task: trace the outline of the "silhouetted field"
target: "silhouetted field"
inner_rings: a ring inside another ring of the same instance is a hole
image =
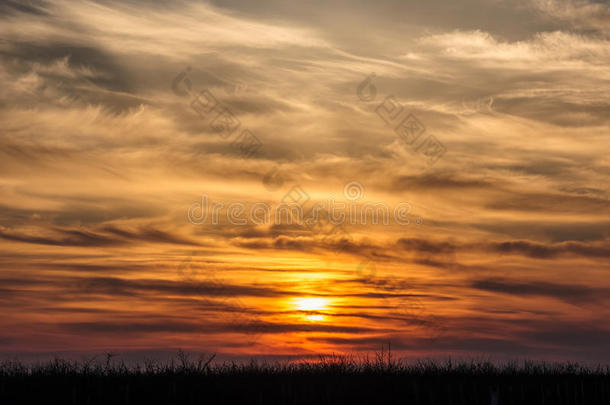
[[[432,362],[404,363],[377,355],[374,361],[333,356],[321,357],[318,361],[275,364],[252,362],[248,364],[226,363],[220,364],[214,363],[213,356],[192,361],[182,352],[175,361],[163,364],[153,362],[132,366],[110,361],[102,362],[73,362],[60,360],[29,366],[16,362],[5,362],[0,365],[0,404],[262,404],[266,405],[279,404],[488,404],[610,404],[610,371],[608,367],[588,368],[573,364],[559,364],[529,363],[498,366],[484,362]]]

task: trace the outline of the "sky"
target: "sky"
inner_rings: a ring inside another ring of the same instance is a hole
[[[304,358],[328,353],[365,355],[390,342],[397,355],[408,357],[524,358],[554,361],[610,362],[610,158],[610,2],[581,0],[349,1],[82,1],[10,0],[0,3],[0,310],[0,356],[86,355],[111,351],[139,357],[180,349],[237,357]]]

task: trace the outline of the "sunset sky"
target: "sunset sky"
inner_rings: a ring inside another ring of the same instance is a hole
[[[238,357],[261,356],[301,357],[327,353],[370,353],[389,341],[400,356],[521,358],[610,362],[610,2],[597,0],[329,1],[123,1],[7,0],[0,7],[0,357],[115,352],[143,356],[179,349]],[[333,202],[357,211],[357,221],[339,226],[253,220],[246,215],[255,204],[275,210],[297,194],[307,207]],[[372,224],[366,206],[388,206],[390,223]],[[202,199],[222,205],[215,220],[192,220],[202,213]],[[227,219],[229,205],[246,206],[244,225]],[[397,207],[408,208],[401,224],[393,215]]]

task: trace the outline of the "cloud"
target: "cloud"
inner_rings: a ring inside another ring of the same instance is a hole
[[[46,351],[71,347],[84,350],[102,347],[171,347],[177,339],[191,346],[250,354],[295,348],[300,352],[379,348],[379,340],[389,338],[405,351],[518,353],[558,356],[562,351],[586,358],[565,331],[553,329],[583,318],[582,328],[603,315],[607,286],[602,276],[609,256],[607,135],[610,99],[608,93],[610,45],[603,26],[606,4],[580,1],[519,2],[467,0],[457,9],[443,1],[362,3],[326,2],[287,4],[274,0],[252,3],[221,0],[211,2],[61,1],[2,2],[0,57],[0,195],[0,269],[3,338],[11,348]],[[205,193],[221,212],[231,203],[278,205],[295,186],[306,193],[309,204],[329,200],[348,203],[343,187],[354,180],[365,189],[356,206],[384,202],[389,208],[406,201],[413,207],[409,226],[357,224],[345,228],[349,236],[312,232],[296,224],[232,226],[222,213],[217,223],[193,225],[186,212]],[[382,120],[377,107],[391,95],[448,149],[434,166],[395,132],[396,122]],[[205,89],[241,123],[232,134],[218,132],[210,124],[216,115],[197,114],[190,103]],[[310,323],[290,302],[295,297],[320,297],[330,300],[322,322]],[[255,156],[243,157],[235,139],[247,128],[263,143]],[[355,89],[374,71],[375,100],[361,100]],[[284,182],[273,191],[262,179],[276,169]],[[266,336],[256,344],[245,344],[243,334],[263,328]],[[547,331],[550,345],[537,345],[534,334]],[[445,339],[430,339],[430,328],[445,328]],[[424,315],[408,312],[416,301]],[[244,320],[239,328],[227,318]],[[360,265],[372,262],[364,275]]]
[[[492,248],[498,252],[503,253],[516,253],[525,255],[529,257],[538,258],[553,258],[565,254],[580,255],[586,257],[596,257],[605,258],[610,257],[610,247],[606,245],[594,244],[587,244],[580,242],[567,242],[550,245],[546,245],[524,241],[516,241],[512,242],[505,242],[493,244]]]
[[[493,292],[508,294],[522,297],[534,295],[555,298],[572,304],[597,303],[603,303],[610,295],[610,290],[602,288],[594,288],[582,285],[574,285],[560,284],[542,281],[522,282],[517,282],[508,280],[494,279],[481,279],[473,282],[472,287],[478,289]]]
[[[116,240],[111,238],[85,231],[75,230],[66,230],[60,232],[60,236],[56,238],[48,237],[42,237],[33,235],[17,234],[10,232],[0,231],[0,237],[7,240],[31,243],[51,245],[72,246],[106,246],[115,244],[119,244]]]
[[[50,14],[45,10],[47,5],[45,1],[31,0],[25,1],[7,0],[0,5],[0,10],[3,10],[3,15],[8,16],[6,15],[31,14],[41,16],[46,16]]]
[[[610,248],[606,239],[589,242],[570,241],[557,243],[540,243],[524,240],[515,240],[488,242],[481,241],[473,242],[462,242],[455,240],[445,240],[414,238],[400,238],[393,243],[387,244],[372,243],[365,239],[330,242],[325,235],[313,237],[291,236],[285,235],[274,238],[257,236],[250,238],[241,237],[233,239],[233,243],[238,246],[250,249],[285,249],[299,251],[327,250],[332,251],[339,249],[344,252],[366,257],[373,257],[377,260],[396,260],[407,257],[411,253],[420,257],[424,256],[431,257],[435,256],[452,257],[461,253],[466,254],[475,253],[520,255],[526,257],[540,259],[551,259],[561,256],[576,256],[594,258],[607,258],[610,254]]]
[[[593,29],[607,33],[610,20],[610,8],[604,1],[588,0],[532,0],[533,6],[552,17],[569,23],[576,28],[584,31]]]
[[[63,246],[104,246],[121,245],[134,242],[170,243],[185,246],[191,245],[192,246],[200,245],[196,242],[150,226],[144,226],[137,230],[123,229],[109,225],[98,229],[91,229],[57,228],[51,229],[51,233],[48,237],[38,236],[45,232],[40,229],[34,229],[27,232],[23,232],[0,229],[0,237],[9,240],[30,243]]]
[[[244,334],[253,333],[278,333],[301,332],[354,333],[362,333],[371,332],[371,329],[362,327],[347,327],[328,325],[310,324],[312,325],[272,323],[216,323],[184,322],[168,320],[162,320],[158,322],[97,322],[63,323],[58,325],[59,329],[73,333],[112,335],[116,333],[143,334],[154,332],[177,333],[199,333],[206,332],[212,334],[240,333]]]

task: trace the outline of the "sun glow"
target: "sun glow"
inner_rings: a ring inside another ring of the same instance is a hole
[[[309,297],[305,298],[300,298],[294,299],[292,304],[296,310],[306,312],[300,318],[312,322],[320,322],[325,320],[327,318],[322,314],[316,312],[320,311],[324,311],[328,309],[329,300],[322,298],[318,298]]]
[[[326,317],[322,315],[308,315],[303,318],[307,319],[308,321],[315,322],[319,322],[325,320]]]
[[[328,300],[324,298],[299,298],[294,300],[294,304],[297,309],[301,311],[319,311],[323,310],[327,308]]]

